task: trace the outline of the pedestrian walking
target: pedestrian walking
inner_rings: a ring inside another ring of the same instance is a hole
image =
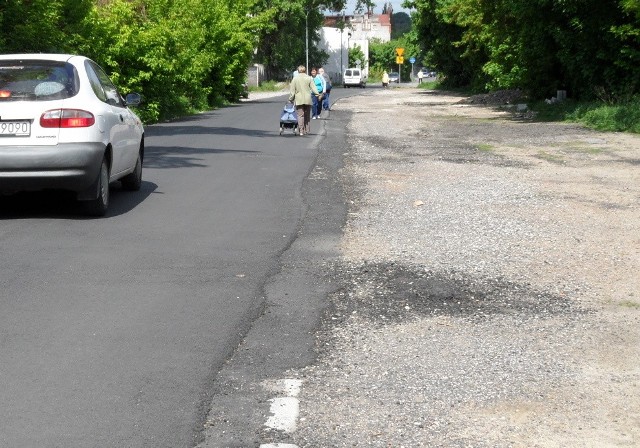
[[[330,94],[332,87],[330,76],[325,71],[323,68],[319,68],[318,72],[322,75],[325,82],[325,89],[323,95],[322,105],[322,109],[329,111],[330,109]]]
[[[306,69],[304,65],[298,66],[298,75],[293,78],[290,85],[290,91],[289,100],[295,104],[298,122],[298,135],[302,136],[310,132],[311,109],[313,102],[312,98],[318,99],[319,93],[312,77],[306,74]]]
[[[417,74],[418,80],[418,84],[421,84],[424,76],[424,73],[421,68]]]
[[[389,84],[389,76],[386,70],[383,72],[382,79],[382,84],[383,88],[387,88]]]
[[[312,112],[312,119],[317,119],[321,112],[322,103],[321,102],[322,98],[325,88],[325,82],[323,76],[319,74],[316,68],[311,68],[311,76],[315,84],[317,91],[321,95],[317,97],[313,96]]]

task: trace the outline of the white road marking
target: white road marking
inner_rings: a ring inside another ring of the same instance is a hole
[[[299,400],[294,397],[279,397],[271,400],[271,405],[270,410],[273,416],[270,416],[265,424],[269,428],[290,433],[295,432],[297,425],[297,420],[299,413]]]
[[[271,404],[270,409],[271,415],[264,424],[269,428],[287,433],[292,433],[296,431],[299,414],[299,401],[297,397],[299,395],[302,385],[302,381],[295,379],[285,379],[272,382],[265,382],[262,386],[280,396],[270,400]],[[287,444],[262,444],[259,448],[298,448],[297,445]]]
[[[296,445],[292,444],[286,444],[276,443],[274,444],[263,444],[258,448],[300,448]]]

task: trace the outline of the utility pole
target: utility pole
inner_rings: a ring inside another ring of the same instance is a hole
[[[340,75],[339,73],[340,78],[340,82],[342,82],[342,79],[344,71],[344,65],[343,58],[344,54],[343,45],[343,35],[345,24],[345,14],[343,9],[342,14],[342,22],[340,27],[341,37],[341,50],[340,52],[341,58]]]
[[[308,21],[309,9],[307,9],[305,16],[305,41],[306,61],[306,73],[309,74],[309,56],[308,35]]]

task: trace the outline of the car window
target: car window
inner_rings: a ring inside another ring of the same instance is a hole
[[[353,70],[353,76],[360,76],[360,71],[358,70]]]
[[[107,96],[103,88],[97,75],[88,63],[86,66],[88,78],[93,91],[97,98],[103,102],[107,102]]]
[[[111,81],[102,68],[92,61],[87,60],[85,64],[91,85],[94,92],[99,99],[114,106],[125,107],[124,102],[116,87]]]
[[[48,101],[68,98],[77,94],[79,85],[77,72],[73,66],[65,62],[32,60],[6,60],[0,62],[0,101],[15,101],[19,100],[38,101]]]
[[[352,76],[352,74],[351,70],[346,70],[345,72],[345,76]]]

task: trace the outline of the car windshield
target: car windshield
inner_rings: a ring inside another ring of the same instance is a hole
[[[42,101],[64,99],[76,95],[78,91],[78,77],[75,68],[70,64],[64,62],[27,60],[5,60],[0,62],[0,101]]]

